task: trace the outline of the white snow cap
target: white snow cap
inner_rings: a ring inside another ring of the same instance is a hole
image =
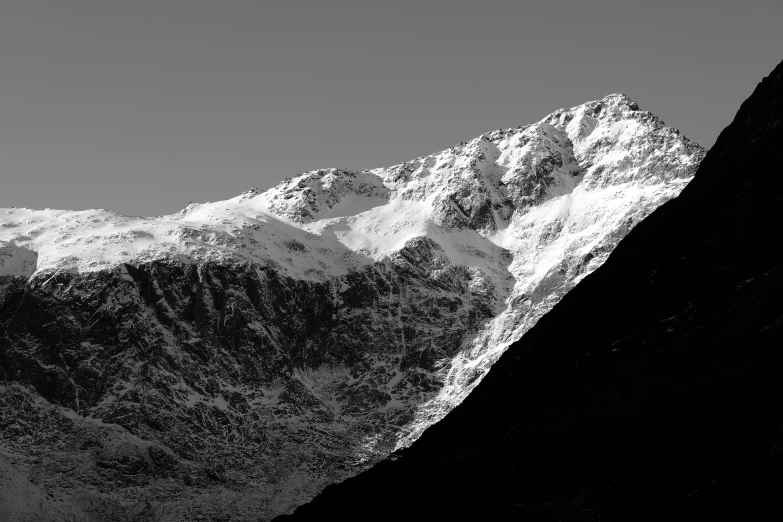
[[[323,278],[341,274],[364,263],[376,261],[401,248],[411,239],[425,235],[439,244],[450,261],[501,273],[497,255],[505,248],[515,253],[514,266],[530,274],[548,270],[548,260],[577,242],[589,251],[592,231],[604,229],[606,219],[615,219],[642,199],[679,190],[662,186],[687,180],[700,158],[698,150],[676,131],[665,126],[623,94],[613,94],[603,99],[553,113],[534,125],[492,132],[433,155],[385,168],[356,172],[333,168],[306,172],[262,193],[254,188],[230,200],[200,204],[192,203],[176,214],[152,218],[131,217],[104,210],[68,211],[60,210],[0,209],[0,240],[28,256],[26,264],[14,270],[27,274],[28,270],[86,272],[163,259],[193,262],[227,260],[272,263],[296,278]],[[645,161],[635,161],[639,155],[672,157],[674,148],[681,152],[666,170],[644,169]],[[562,222],[564,232],[542,252],[539,235],[554,222]],[[666,149],[653,150],[644,140],[655,133],[666,140]],[[13,254],[4,266],[12,266],[22,254]]]

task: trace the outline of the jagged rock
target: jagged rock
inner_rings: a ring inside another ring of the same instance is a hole
[[[89,514],[106,513],[127,520],[138,514],[175,521],[231,515],[235,520],[267,519],[309,500],[326,485],[352,475],[412,441],[466,397],[502,353],[585,276],[600,266],[624,235],[662,203],[676,196],[691,178],[705,151],[620,94],[556,112],[535,125],[492,132],[436,154],[387,168],[356,172],[334,169],[307,172],[264,192],[252,190],[228,201],[190,205],[175,215],[137,219],[106,211],[0,210],[0,240],[38,256],[34,271],[0,276],[0,377],[6,387],[0,397],[0,432],[13,465]]]

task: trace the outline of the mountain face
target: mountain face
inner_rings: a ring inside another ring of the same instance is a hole
[[[0,218],[0,449],[14,468],[57,502],[67,502],[75,519],[192,520],[263,520],[297,507],[329,484],[360,472],[398,448],[408,446],[470,393],[501,354],[586,276],[602,264],[624,236],[657,207],[678,195],[691,179],[705,151],[621,94],[556,112],[534,125],[492,132],[439,153],[385,169],[356,172],[334,169],[307,172],[263,193],[253,189],[228,201],[190,205],[175,215],[137,219],[102,210],[76,211],[3,209]]]
[[[783,173],[776,152],[783,144],[783,62],[756,89],[704,159],[693,180],[677,198],[665,204],[627,235],[602,267],[588,276],[497,361],[488,376],[460,405],[413,444],[363,474],[327,488],[315,501],[296,510],[292,520],[656,520],[783,520],[783,352],[783,261],[778,244],[783,224]]]

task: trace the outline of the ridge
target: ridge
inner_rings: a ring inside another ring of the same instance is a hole
[[[13,465],[67,496],[111,480],[106,496],[128,506],[153,499],[180,521],[225,510],[241,520],[273,517],[307,501],[327,485],[367,469],[393,451],[407,446],[471,394],[503,352],[604,261],[630,230],[688,185],[705,151],[621,94],[554,112],[532,125],[492,131],[433,154],[384,168],[351,171],[332,167],[303,173],[264,191],[252,189],[226,201],[190,204],[178,213],[150,218],[129,217],[106,211],[0,209],[0,254],[8,251],[10,262],[0,266],[0,329],[3,333],[0,379],[10,384],[0,400],[0,422],[28,427],[41,435],[31,444],[22,431],[12,433],[7,447]],[[56,468],[67,465],[82,472],[56,484]],[[39,454],[53,454],[52,461],[34,461]],[[159,489],[153,476],[168,477]]]

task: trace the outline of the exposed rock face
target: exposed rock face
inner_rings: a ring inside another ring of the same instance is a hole
[[[360,475],[333,485],[286,520],[323,520],[557,520],[778,520],[783,518],[783,379],[783,257],[774,241],[783,229],[783,173],[775,151],[783,144],[783,62],[756,89],[704,159],[694,179],[678,197],[659,208],[624,239],[603,265],[578,285],[495,363],[490,373],[462,403],[414,443]]]
[[[358,172],[330,169],[308,172],[263,193],[253,190],[225,202],[192,204],[174,216],[135,219],[103,211],[1,210],[0,239],[37,255],[35,270],[0,277],[0,435],[11,464],[84,519],[108,517],[160,520],[248,520],[267,519],[309,500],[326,485],[356,473],[413,440],[456,405],[479,383],[492,363],[580,280],[601,265],[625,234],[661,204],[677,195],[691,178],[705,151],[620,94],[556,112],[535,125],[492,132],[437,154],[388,168]]]

